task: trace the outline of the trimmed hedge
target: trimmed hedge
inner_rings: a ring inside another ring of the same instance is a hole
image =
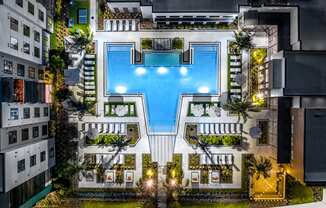
[[[241,143],[242,137],[238,135],[199,135],[199,140],[201,140],[203,142],[208,144],[209,145],[222,145],[227,146],[240,145]],[[193,139],[188,137],[188,142],[191,144],[197,144],[197,141]]]

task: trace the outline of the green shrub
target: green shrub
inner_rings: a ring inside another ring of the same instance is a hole
[[[97,137],[93,140],[91,140],[91,144],[100,145],[110,145],[120,140],[121,138],[121,136],[116,134],[99,134],[101,135],[97,135]]]
[[[227,146],[238,145],[241,143],[241,136],[235,135],[200,135],[199,138],[202,142],[206,143],[209,145],[223,145]]]
[[[136,166],[136,159],[135,154],[125,154],[124,161],[125,159],[124,164],[124,165],[126,169],[130,169],[135,170]]]
[[[181,183],[183,178],[182,161],[182,154],[174,154],[173,157],[173,161],[172,163],[170,162],[167,163],[167,176],[166,178],[168,183],[170,181],[168,180],[173,178],[177,180],[177,183]]]
[[[153,44],[152,39],[151,39],[145,38],[147,39],[142,39],[141,42],[142,49],[152,49],[153,45],[152,47]]]
[[[174,38],[172,41],[172,49],[181,49],[182,51],[183,47],[183,39],[179,38]]]
[[[189,154],[189,168],[190,170],[194,170],[199,169],[200,163],[200,155],[198,154]]]

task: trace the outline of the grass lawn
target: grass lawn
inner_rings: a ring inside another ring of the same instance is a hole
[[[181,204],[180,208],[182,207],[183,208],[249,208],[249,204],[247,202],[239,203],[201,203],[197,202],[199,203],[185,203]]]
[[[102,202],[92,201],[82,202],[81,208],[141,208],[140,204],[137,202]]]
[[[74,26],[73,28],[69,28],[69,31],[73,31],[77,29],[83,30],[84,31],[88,28],[90,12],[90,5],[89,0],[74,0],[73,2],[73,6],[70,6],[69,9],[69,18],[73,18],[74,20]],[[87,24],[78,24],[78,10],[81,9],[87,9]]]

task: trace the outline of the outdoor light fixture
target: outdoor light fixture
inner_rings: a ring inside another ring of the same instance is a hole
[[[116,86],[115,90],[116,92],[117,93],[121,93],[119,94],[126,93],[127,89],[125,86],[120,85]]]
[[[152,177],[154,173],[153,172],[150,168],[148,171],[147,169],[146,175],[150,177]]]
[[[170,185],[172,186],[176,186],[177,182],[176,179],[172,179],[171,181],[170,179]]]
[[[157,71],[158,73],[163,75],[164,74],[168,73],[168,69],[165,67],[159,67]]]
[[[146,70],[144,67],[137,67],[135,71],[136,75],[139,76],[145,75],[147,71]]]
[[[209,93],[209,91],[210,91],[208,87],[204,86],[200,87],[198,89],[199,94],[200,93]]]
[[[154,180],[150,179],[146,181],[146,187],[148,188],[152,188],[153,184],[153,181]]]

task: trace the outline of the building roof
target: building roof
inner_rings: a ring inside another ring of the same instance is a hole
[[[283,92],[285,96],[298,96],[302,95],[311,96],[317,96],[326,95],[326,69],[325,65],[326,55],[326,51],[284,51],[285,65],[285,87]]]
[[[153,12],[208,12],[218,12],[233,13],[237,13],[239,10],[239,5],[246,4],[248,0],[153,0]]]
[[[326,184],[326,133],[325,122],[326,124],[326,109],[305,109],[305,129],[304,152],[304,180],[306,183],[319,184]]]

